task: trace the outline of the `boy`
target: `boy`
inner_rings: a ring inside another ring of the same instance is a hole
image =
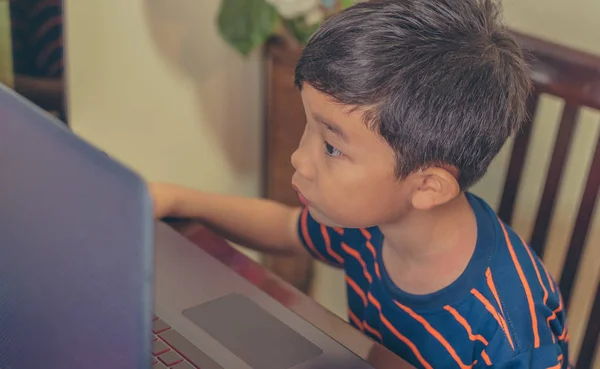
[[[331,18],[315,34],[304,50],[296,69],[295,82],[301,92],[307,118],[305,133],[291,161],[296,170],[292,183],[304,205],[299,209],[264,200],[214,195],[166,184],[152,184],[157,216],[196,217],[234,241],[264,252],[287,254],[308,252],[320,260],[345,269],[348,295],[348,316],[352,325],[419,368],[562,368],[569,362],[565,314],[558,289],[541,262],[515,232],[500,221],[486,203],[466,190],[485,174],[486,168],[510,135],[518,129],[526,114],[524,104],[530,88],[527,69],[518,46],[498,21],[498,7],[490,0],[373,0],[359,4]]]

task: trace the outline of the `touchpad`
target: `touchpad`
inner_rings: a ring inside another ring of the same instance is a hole
[[[237,294],[230,294],[203,304],[187,309],[182,314],[210,335],[243,361],[253,368],[268,369],[282,369],[292,367],[322,354],[322,350],[311,342],[243,295]]]

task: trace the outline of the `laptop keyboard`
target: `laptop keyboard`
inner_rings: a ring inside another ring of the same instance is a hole
[[[160,318],[154,316],[152,332],[153,330],[152,361],[152,369],[224,369],[192,343],[180,334],[174,330]]]

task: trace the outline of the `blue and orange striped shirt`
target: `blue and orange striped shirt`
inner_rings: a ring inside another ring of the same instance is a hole
[[[383,236],[377,227],[362,229],[348,229],[330,228],[316,222],[304,207],[299,222],[299,234],[304,244],[315,258],[344,269],[348,299],[348,319],[353,326],[418,368],[568,368],[568,334],[566,324],[566,315],[557,285],[533,250],[509,227],[499,220],[492,209],[481,199],[471,194],[466,194],[476,215],[478,236],[474,253],[464,272],[455,282],[441,290],[427,295],[413,295],[400,290],[391,280],[383,264],[381,255]]]
[[[13,49],[13,58],[15,73],[41,77],[62,77],[64,68],[63,57],[63,0],[10,0],[11,28],[11,33]]]

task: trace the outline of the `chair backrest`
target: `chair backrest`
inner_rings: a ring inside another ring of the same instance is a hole
[[[515,140],[509,165],[500,206],[498,212],[501,219],[508,223],[513,219],[516,197],[521,181],[527,152],[530,145],[532,128],[540,96],[546,94],[561,98],[565,102],[532,234],[530,241],[532,247],[540,257],[544,254],[551,219],[554,211],[567,156],[570,150],[574,131],[581,108],[590,108],[600,110],[600,57],[591,55],[515,32],[516,37],[525,51],[530,62],[534,89],[528,101],[529,120],[521,133]],[[584,249],[586,243],[600,188],[600,137],[599,137],[585,185],[583,196],[577,215],[559,283],[566,309],[569,305]],[[600,284],[595,291],[595,296],[587,326],[577,360],[577,368],[591,368],[600,330]]]

